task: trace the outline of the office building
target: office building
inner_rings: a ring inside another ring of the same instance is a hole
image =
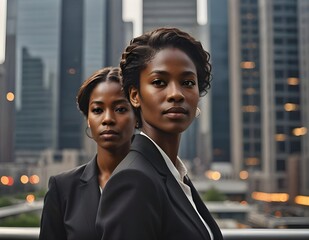
[[[117,65],[115,59],[119,60],[120,52],[116,58],[116,52],[123,48],[123,42],[121,45],[122,34],[126,33],[121,21],[122,15],[121,1],[99,0],[86,1],[82,0],[49,0],[45,1],[33,0],[25,1],[19,0],[17,6],[18,17],[17,26],[17,65],[16,69],[17,83],[17,111],[22,110],[23,101],[21,97],[24,90],[22,81],[24,77],[22,73],[22,49],[26,48],[31,58],[37,58],[41,59],[43,71],[42,76],[43,85],[52,93],[49,99],[51,106],[51,114],[50,119],[52,132],[50,148],[59,150],[66,149],[84,149],[90,154],[96,150],[92,140],[87,140],[84,131],[86,122],[83,116],[78,110],[76,104],[76,95],[82,82],[95,71],[102,67],[109,65]],[[119,40],[112,42],[107,33],[108,29],[118,33],[112,36]],[[23,141],[16,139],[20,145]]]
[[[17,3],[16,0],[7,1],[7,19],[6,28],[7,34],[6,36],[5,59],[4,63],[0,64],[0,131],[0,163],[7,162],[14,162],[14,138],[15,116],[15,101],[16,97],[15,86],[15,72],[16,60],[15,56],[16,38]]]
[[[227,0],[217,0],[215,1],[208,1],[208,16],[209,34],[210,40],[209,40],[212,68],[212,86],[210,91],[211,105],[211,128],[212,132],[211,139],[211,156],[212,162],[231,162],[230,149],[230,103],[229,99],[230,95],[230,87],[229,62],[229,53],[228,48],[229,38],[228,34],[229,30],[228,25],[228,4]]]
[[[41,58],[33,57],[26,47],[22,49],[22,73],[21,71],[22,78],[22,89],[21,96],[22,102],[21,107],[16,114],[16,136],[15,149],[19,151],[38,151],[48,149],[52,144],[52,122],[49,120],[52,118],[51,97],[51,89],[46,86],[43,81],[45,72],[44,64]]]
[[[302,145],[301,153],[300,174],[301,178],[300,183],[300,194],[309,196],[309,146],[309,83],[309,0],[299,0],[298,10],[299,22],[299,56],[300,72],[299,77],[301,88],[301,101],[302,122],[301,126],[303,127],[301,131],[301,147]]]
[[[280,0],[238,0],[229,2],[229,17],[230,39],[229,50],[231,109],[231,149],[232,159],[236,175],[242,170],[248,170],[251,183],[251,190],[269,192],[286,192],[288,187],[287,167],[292,156],[299,155],[301,151],[301,139],[297,132],[301,124],[300,86],[299,81],[298,16],[297,5],[299,1]]]

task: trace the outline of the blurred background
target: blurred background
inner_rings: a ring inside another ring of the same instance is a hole
[[[0,226],[39,226],[40,215],[49,177],[89,161],[96,151],[95,143],[85,135],[86,121],[76,107],[76,94],[81,83],[96,70],[105,66],[118,66],[121,54],[131,38],[160,26],[173,26],[188,32],[203,43],[204,48],[211,53],[212,73],[212,86],[208,94],[200,100],[201,115],[183,135],[179,154],[189,168],[191,177],[209,209],[222,228],[309,228],[309,8],[309,0],[4,0],[0,0],[0,208]]]

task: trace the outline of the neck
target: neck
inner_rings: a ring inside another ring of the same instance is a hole
[[[148,130],[143,128],[142,131],[150,137],[161,149],[165,152],[172,162],[175,165],[178,154],[180,140],[181,134],[168,134],[164,132],[154,131],[146,131]]]
[[[104,187],[106,183],[110,177],[112,173],[117,166],[123,159],[127,154],[129,150],[129,147],[125,147],[124,149],[116,149],[115,151],[111,151],[98,147],[97,152],[97,163],[99,171],[99,175],[98,177],[99,183],[101,187]]]

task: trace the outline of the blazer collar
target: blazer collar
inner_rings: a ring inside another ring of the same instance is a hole
[[[138,134],[136,134],[132,143],[131,147],[131,151],[136,151],[143,155],[145,159],[147,159],[159,173],[163,175],[167,175],[169,172],[168,168],[161,154],[151,141],[150,139],[149,139],[145,136]],[[149,154],[151,151],[151,157]]]
[[[97,164],[97,156],[94,156],[86,165],[84,170],[80,178],[80,184],[79,188],[80,194],[81,194],[87,197],[84,197],[80,198],[81,204],[81,205],[86,206],[88,206],[85,212],[84,211],[85,217],[85,219],[87,219],[86,223],[88,224],[89,229],[94,230],[93,226],[95,222],[98,207],[100,198],[100,193],[98,181],[98,172],[99,172]],[[98,238],[99,240],[99,235]]]
[[[98,175],[97,157],[97,155],[95,155],[86,165],[86,166],[80,178],[81,181],[86,183],[92,179],[93,177],[97,177]]]
[[[178,205],[193,223],[200,232],[205,239],[209,239],[209,237],[206,228],[197,214],[195,210],[189,201],[175,178],[169,170],[160,152],[148,138],[139,134],[135,136],[135,137],[133,142],[131,146],[131,151],[136,151],[143,155],[145,159],[149,161],[156,170],[162,175],[166,176],[166,186],[175,205]]]

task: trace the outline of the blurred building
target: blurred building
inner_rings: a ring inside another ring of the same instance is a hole
[[[306,129],[306,133],[301,138],[301,153],[300,174],[301,178],[300,183],[300,194],[309,196],[309,140],[309,0],[299,0],[298,8],[299,24],[299,53],[300,57],[299,61],[300,65],[300,69],[301,93],[301,106],[302,116],[301,114],[302,122],[302,126]]]
[[[32,57],[26,48],[22,48],[22,67],[21,71],[22,81],[21,85],[22,89],[21,95],[22,103],[22,108],[16,112],[16,135],[15,150],[27,150],[31,151],[36,150],[43,150],[52,147],[52,121],[49,120],[52,119],[51,89],[43,83],[44,66],[42,58]]]
[[[211,138],[211,158],[212,162],[231,162],[230,143],[231,145],[230,130],[230,85],[229,64],[229,39],[228,32],[229,34],[228,21],[228,0],[210,0],[208,3],[208,15],[209,39],[212,68],[212,75],[213,77],[211,91],[211,129],[212,133]]]
[[[305,129],[301,118],[303,107],[301,100],[302,81],[308,81],[300,77],[299,52],[306,51],[304,46],[300,45],[298,40],[299,34],[299,1],[279,0],[238,0],[229,2],[229,35],[230,39],[229,48],[231,111],[231,138],[232,160],[236,174],[245,169],[250,171],[251,190],[266,192],[288,192],[288,171],[289,161],[296,158],[291,156],[300,155],[302,151],[302,138]]]
[[[160,27],[176,27],[188,32],[197,37],[197,0],[190,1],[184,0],[168,0],[170,1],[162,0],[155,0],[157,1],[149,0],[143,0],[143,32],[151,31],[155,28]]]
[[[60,25],[59,34],[60,32],[60,52],[58,62],[59,60],[59,81],[57,89],[59,93],[58,100],[58,117],[57,122],[58,130],[57,149],[76,149],[82,147],[82,139],[83,135],[82,130],[82,118],[76,108],[76,95],[83,79],[83,35],[84,13],[84,0],[65,0],[61,2]]]
[[[17,92],[16,97],[16,108],[20,114],[17,129],[19,133],[31,133],[31,129],[41,133],[41,144],[36,144],[38,149],[85,149],[91,156],[96,150],[94,142],[87,139],[84,132],[85,126],[84,118],[77,108],[76,101],[76,95],[82,82],[94,72],[100,68],[111,65],[118,66],[120,55],[124,47],[124,41],[129,38],[126,26],[132,27],[122,21],[122,1],[100,0],[87,1],[81,0],[49,0],[45,1],[33,0],[25,1],[17,0],[17,28],[16,33],[17,39],[16,54],[17,58],[16,75]],[[29,139],[23,138],[21,134],[16,134],[17,149],[29,150]],[[30,117],[31,110],[33,114],[31,118],[37,118],[36,122],[48,119],[49,128],[44,124],[31,126],[23,124],[25,119]],[[28,82],[26,74],[37,77],[39,82],[43,84],[44,89]],[[50,107],[45,107],[38,118],[33,112],[45,104],[43,98],[48,99]],[[39,100],[34,95],[26,101],[27,92],[36,92],[42,96]],[[27,49],[30,58],[25,62],[23,58],[23,49]],[[27,72],[23,71],[31,59],[33,67],[27,67]],[[44,143],[47,137],[49,144]],[[36,59],[36,67],[34,67],[34,59]],[[38,58],[41,62],[40,71]],[[15,55],[10,50],[8,54]],[[30,111],[27,115],[25,108]]]
[[[58,61],[60,58],[60,14],[61,4],[60,0],[50,1],[43,1],[31,0],[26,2],[17,0],[17,27],[16,34],[17,38],[16,45],[16,95],[16,108],[19,113],[19,119],[37,117],[32,115],[31,110],[40,116],[38,121],[44,120],[49,122],[50,129],[44,129],[49,132],[49,136],[51,143],[49,146],[45,145],[37,149],[42,150],[48,148],[56,149],[57,145],[58,133],[57,121],[58,115],[58,103],[59,95],[58,91],[59,77],[59,65]],[[35,131],[36,125],[28,121],[28,125],[15,126],[17,130],[15,141],[18,145],[19,150],[27,150],[28,146],[28,140],[19,133]],[[44,94],[43,89],[51,95],[45,97],[44,101],[48,101],[50,105],[48,111],[50,111],[48,118],[44,117],[43,113],[38,112],[40,108],[40,99],[32,98],[31,94],[37,95]],[[34,62],[30,59],[36,59],[41,62],[41,70],[37,66],[33,66]],[[25,48],[28,55],[28,59],[25,55]],[[30,79],[36,75],[36,80]],[[31,81],[36,81],[36,83],[31,84]],[[27,115],[23,114],[28,111]]]
[[[0,64],[0,127],[0,163],[7,162],[14,162],[14,139],[15,105],[15,100],[16,96],[15,87],[15,72],[16,60],[15,56],[16,40],[16,27],[17,13],[16,0],[7,1],[7,24],[6,29],[7,33],[6,37],[6,41],[5,62],[2,64]]]

